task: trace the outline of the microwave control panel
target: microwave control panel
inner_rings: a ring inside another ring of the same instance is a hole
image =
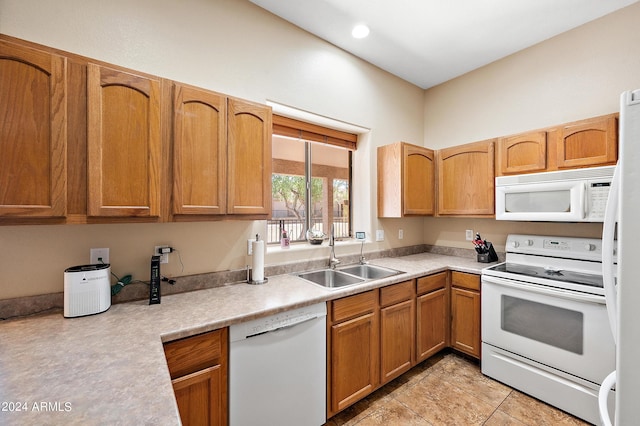
[[[587,198],[586,202],[588,203],[587,214],[587,219],[602,219],[604,218],[611,182],[589,182],[587,190]]]

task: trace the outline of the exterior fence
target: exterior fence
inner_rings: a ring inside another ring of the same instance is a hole
[[[279,243],[282,229],[286,230],[291,242],[295,242],[306,241],[305,228],[305,219],[295,219],[287,218],[285,219],[275,219],[267,220],[267,244]],[[334,218],[333,222],[334,228],[335,238],[345,238],[350,237],[349,228],[349,223],[347,218]],[[328,239],[330,232],[330,228],[325,230],[323,224],[321,217],[314,221],[313,229],[325,233]]]

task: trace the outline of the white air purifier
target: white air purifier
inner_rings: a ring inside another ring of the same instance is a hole
[[[103,312],[111,307],[110,264],[92,264],[90,265],[83,265],[67,268],[64,272],[64,317],[77,317],[95,314]]]

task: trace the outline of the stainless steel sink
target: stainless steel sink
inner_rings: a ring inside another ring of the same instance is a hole
[[[360,283],[367,281],[384,278],[403,273],[404,272],[387,268],[365,264],[366,265],[354,265],[341,268],[337,270],[331,269],[325,269],[314,271],[295,274],[298,277],[327,288],[338,288]]]
[[[380,279],[385,278],[403,273],[403,272],[387,268],[365,264],[359,264],[340,268],[340,271],[366,279]]]
[[[321,270],[297,274],[297,276],[304,279],[327,288],[336,288],[359,283],[364,282],[364,279],[358,278],[358,277],[330,269]]]

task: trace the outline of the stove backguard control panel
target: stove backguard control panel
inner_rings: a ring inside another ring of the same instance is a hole
[[[516,253],[545,256],[564,257],[571,259],[577,259],[594,261],[599,262],[602,258],[602,247],[601,240],[596,238],[554,237],[547,236],[525,235],[512,234],[508,236],[507,240],[506,249],[507,253]]]

